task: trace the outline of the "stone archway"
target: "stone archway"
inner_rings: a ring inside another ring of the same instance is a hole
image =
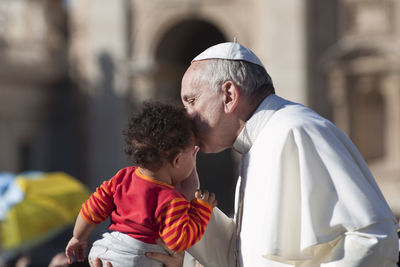
[[[180,101],[180,94],[181,80],[184,73],[193,58],[207,48],[215,44],[227,41],[226,40],[223,33],[215,26],[203,20],[187,20],[174,25],[164,33],[156,47],[154,58],[156,68],[153,73],[154,95],[155,99],[164,99]],[[197,164],[201,182],[201,187],[210,191],[215,192],[219,203],[219,207],[225,212],[229,214],[233,212],[234,192],[236,182],[235,165],[231,149],[218,154],[206,154],[198,153],[198,162]]]
[[[191,20],[181,22],[175,25],[166,32],[164,34],[160,40],[155,52],[156,69],[154,75],[154,80],[156,91],[156,98],[175,98],[180,99],[180,93],[181,79],[185,71],[190,64],[191,60],[201,52],[210,46],[221,42],[225,42],[225,38],[221,31],[211,24],[201,20]]]

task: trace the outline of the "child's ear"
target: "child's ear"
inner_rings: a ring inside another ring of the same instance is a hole
[[[173,157],[172,162],[172,164],[171,162],[173,168],[179,168],[180,164],[180,160],[182,153],[180,152],[178,153]]]

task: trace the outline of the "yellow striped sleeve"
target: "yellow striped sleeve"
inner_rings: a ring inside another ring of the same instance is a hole
[[[112,184],[113,186],[113,178],[112,180],[103,182],[101,186],[96,189],[96,190],[85,203],[82,204],[81,210],[81,214],[84,220],[88,223],[93,224],[97,224],[105,220],[111,213],[115,208],[113,201],[113,194],[112,196],[113,189]]]
[[[206,202],[196,199],[193,200],[189,203],[185,198],[177,198],[164,205],[157,219],[160,226],[160,236],[169,248],[174,251],[182,251],[188,249],[201,239],[204,233],[212,212],[212,207]]]

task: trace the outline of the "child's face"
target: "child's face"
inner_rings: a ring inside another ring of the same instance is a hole
[[[181,153],[179,173],[179,176],[175,183],[178,183],[182,181],[188,177],[191,173],[195,167],[196,161],[196,155],[199,149],[199,147],[195,145],[195,144],[194,136],[191,141],[189,146],[183,151]]]

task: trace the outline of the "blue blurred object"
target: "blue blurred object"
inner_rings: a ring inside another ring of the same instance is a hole
[[[89,197],[89,191],[83,184],[73,177],[63,172],[55,172],[49,173],[34,171],[22,173],[18,175],[4,172],[0,173],[0,243],[1,247],[0,258],[9,258],[21,251],[35,247],[52,238],[65,228],[71,226],[79,212],[81,204]]]
[[[8,211],[15,205],[23,200],[24,196],[24,194],[19,186],[15,183],[15,179],[16,175],[9,173],[0,173],[0,221],[4,220],[5,217]]]

